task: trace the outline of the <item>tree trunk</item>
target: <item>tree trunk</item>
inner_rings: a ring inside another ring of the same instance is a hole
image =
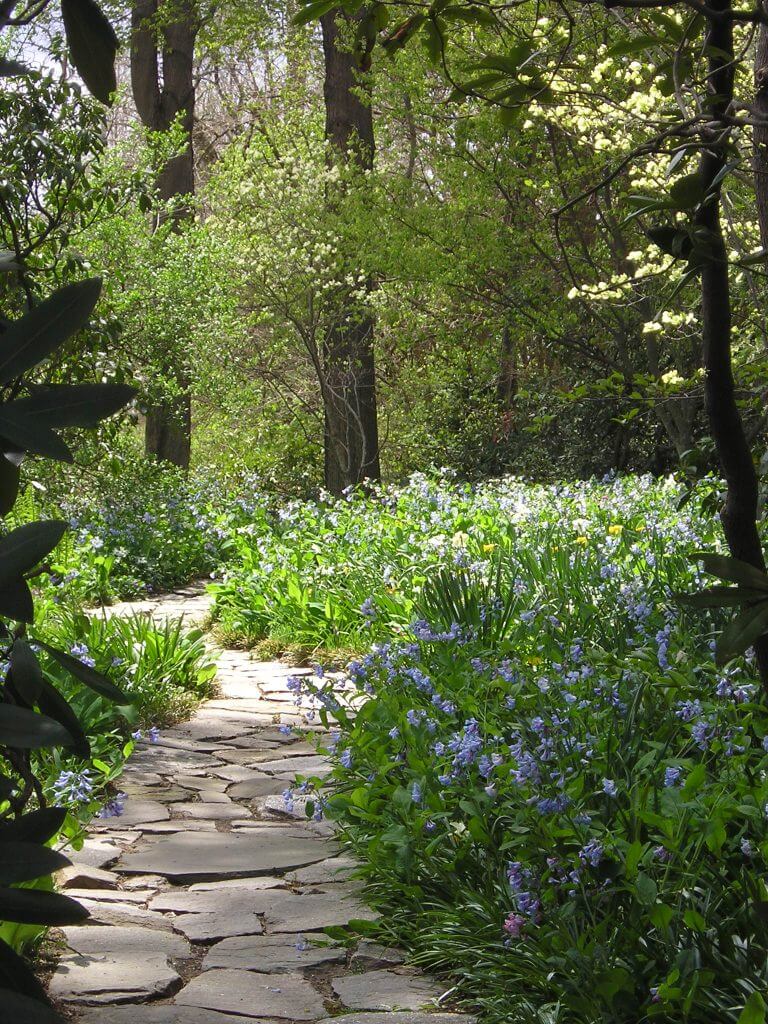
[[[753,166],[757,211],[762,247],[768,251],[768,25],[761,23],[758,27],[754,63],[754,82],[755,86],[754,113],[756,120],[753,130]],[[762,8],[768,14],[768,0],[763,0]]]
[[[325,424],[325,487],[337,495],[348,487],[380,478],[374,347],[374,321],[365,303],[350,295],[335,311],[327,328],[323,348],[324,377],[323,396]],[[372,169],[374,157],[374,132],[369,88],[360,74],[369,70],[369,51],[350,50],[340,31],[341,26],[355,26],[357,19],[343,15],[338,9],[321,18],[325,67],[324,92],[326,119],[325,131],[332,161],[351,164],[364,171]],[[365,287],[369,292],[374,286],[370,280]]]
[[[163,202],[194,194],[195,185],[192,133],[194,119],[195,93],[193,72],[194,50],[197,29],[196,16],[192,0],[174,0],[175,21],[165,24],[155,25],[163,0],[134,0],[132,9],[131,80],[136,109],[144,125],[154,131],[167,131],[178,118],[186,134],[187,142],[183,150],[163,166],[157,177],[158,195]],[[189,374],[177,354],[163,365],[163,373],[171,382],[173,395],[146,409],[145,448],[147,454],[187,469],[189,465],[191,440],[191,403]],[[174,205],[170,215],[179,227],[193,215],[190,206],[182,202]],[[167,348],[171,349],[177,339],[171,339]]]
[[[702,336],[705,377],[705,407],[727,489],[721,517],[724,532],[731,555],[764,571],[765,561],[756,522],[758,499],[758,477],[736,399],[731,357],[731,309],[727,252],[720,219],[721,189],[719,178],[727,160],[727,138],[716,129],[701,150],[699,173],[708,200],[700,206],[695,217],[695,226],[700,229],[707,242],[701,269]],[[708,19],[707,37],[709,106],[714,121],[720,121],[732,103],[734,56],[732,22],[716,16]],[[768,636],[763,636],[754,644],[759,672],[764,686],[768,690]],[[718,12],[730,11],[730,0],[713,0],[712,7]]]

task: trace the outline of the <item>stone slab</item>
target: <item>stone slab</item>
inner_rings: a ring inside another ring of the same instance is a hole
[[[332,988],[342,1003],[350,1009],[375,1011],[416,1010],[424,1008],[443,993],[443,988],[422,976],[397,973],[386,970],[379,970],[336,978],[332,982]]]
[[[242,807],[232,803],[214,802],[187,802],[170,805],[173,812],[184,818],[197,819],[204,822],[229,821],[242,817],[244,812]],[[184,822],[180,826],[184,828]]]
[[[54,877],[58,889],[62,890],[79,889],[116,889],[119,881],[119,877],[115,873],[85,864],[73,864],[58,871]]]
[[[93,925],[119,926],[124,925],[155,929],[171,930],[171,920],[162,914],[151,912],[132,902],[112,902],[96,900],[86,898],[79,901],[90,914],[89,923]]]
[[[86,1010],[78,1019],[78,1024],[267,1024],[266,1020],[261,1023],[254,1018],[237,1015],[221,1014],[211,1010],[165,1004],[161,1005],[137,1005],[118,1007],[108,1007]]]
[[[252,1018],[266,1017],[300,1021],[315,1020],[326,1015],[323,998],[302,976],[295,974],[286,974],[274,977],[249,971],[229,970],[210,970],[193,979],[175,998],[176,1005],[196,1006],[231,1014],[239,1013]]]
[[[252,935],[225,939],[213,946],[203,961],[203,970],[216,969],[230,969],[249,970],[261,973],[279,973],[290,972],[329,963],[345,963],[347,954],[346,947],[331,944],[321,945],[291,940],[279,935]]]
[[[91,823],[91,828],[98,830],[115,827],[124,828],[150,822],[154,822],[166,820],[170,817],[168,807],[158,800],[146,800],[142,799],[134,800],[129,798],[125,803],[124,809],[120,815],[104,818],[95,818]]]
[[[117,927],[80,926],[63,929],[67,942],[73,952],[60,959],[50,983],[49,990],[52,996],[65,1002],[99,1004],[113,1004],[157,998],[174,991],[180,984],[179,974],[170,964],[170,958],[189,956],[189,947],[185,941],[172,933],[137,927]]]
[[[289,873],[285,876],[287,881],[302,884],[318,884],[347,881],[356,865],[354,860],[345,856],[330,858],[329,859]]]
[[[258,935],[263,933],[264,927],[261,918],[255,913],[243,908],[237,910],[218,913],[197,913],[183,914],[173,919],[173,925],[176,930],[182,933],[192,942],[209,943],[236,936]]]
[[[139,851],[122,857],[115,868],[122,873],[153,873],[180,880],[198,880],[268,874],[304,866],[327,858],[330,849],[323,841],[313,838],[300,838],[288,831],[268,829],[255,829],[240,834],[224,833],[179,833],[156,840],[151,840]]]
[[[285,781],[265,775],[260,778],[255,778],[242,782],[236,782],[228,788],[227,795],[236,800],[253,800],[262,797],[280,795],[286,788]]]
[[[475,1024],[476,1018],[469,1015],[449,1013],[399,1012],[352,1012],[324,1019],[317,1024]]]
[[[269,774],[286,773],[308,775],[326,775],[333,769],[326,758],[318,755],[312,756],[285,757],[262,762],[259,770]]]
[[[171,820],[144,824],[136,827],[139,832],[153,835],[168,834],[180,832],[217,832],[215,822],[204,820],[196,820],[188,818]]]

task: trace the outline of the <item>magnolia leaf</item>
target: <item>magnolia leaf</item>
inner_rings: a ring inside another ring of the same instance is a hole
[[[56,547],[67,529],[66,523],[56,520],[46,520],[28,524],[14,530],[0,540],[0,586],[7,585],[32,569]]]
[[[136,395],[136,388],[123,384],[81,384],[77,385],[58,385],[39,390],[32,395],[14,402],[13,407],[22,414],[33,415],[35,420],[54,427],[95,427],[99,422],[120,410]]]
[[[8,383],[35,366],[50,355],[65,341],[85,326],[98,300],[101,289],[101,278],[92,278],[61,288],[22,317],[10,323],[0,338],[0,384]]]
[[[61,0],[61,11],[72,62],[91,93],[108,106],[117,87],[115,68],[115,59],[118,47],[117,37],[109,21],[94,0]]]
[[[80,681],[100,695],[121,704],[130,703],[130,698],[104,675],[74,657],[47,644],[38,640],[38,645],[49,654]]]

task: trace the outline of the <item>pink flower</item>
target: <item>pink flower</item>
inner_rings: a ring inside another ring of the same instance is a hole
[[[506,919],[503,926],[505,932],[514,938],[519,938],[526,923],[527,918],[515,913],[510,913]]]

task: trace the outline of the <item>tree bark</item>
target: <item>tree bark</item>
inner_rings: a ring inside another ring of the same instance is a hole
[[[162,0],[134,0],[132,9],[131,80],[135,105],[142,123],[152,131],[167,131],[178,119],[186,134],[187,141],[183,150],[164,165],[157,176],[157,191],[162,202],[193,194],[195,186],[193,141],[192,137],[195,104],[194,69],[194,49],[197,30],[196,14],[192,0],[174,0],[174,12],[179,12],[175,21],[156,26],[157,14],[162,12]],[[145,435],[145,452],[149,455],[187,469],[190,461],[191,435],[191,402],[189,374],[179,357],[168,359],[163,366],[164,375],[172,382],[173,396],[147,408]],[[193,215],[188,203],[179,202],[173,205],[169,215],[178,228]]]
[[[768,25],[762,23],[758,26],[754,62],[754,82],[755,86],[754,113],[756,122],[753,128],[753,166],[758,220],[762,247],[768,251]],[[761,6],[764,12],[768,13],[768,0],[763,0]]]
[[[348,487],[380,478],[380,470],[374,346],[374,321],[365,303],[351,296],[335,311],[327,328],[323,347],[324,381],[323,391],[325,430],[325,487],[337,495]],[[335,10],[321,18],[325,67],[324,92],[326,121],[325,129],[330,161],[353,165],[362,171],[373,169],[375,145],[370,89],[362,75],[369,70],[369,51],[350,50],[340,30],[341,25],[354,26],[358,20]],[[374,286],[370,280],[365,287],[369,292]]]
[[[718,179],[726,164],[727,137],[721,127],[712,131],[701,150],[699,172],[706,196],[693,219],[706,242],[701,267],[701,296],[703,359],[705,374],[705,406],[713,439],[727,486],[721,519],[727,543],[732,556],[765,572],[765,560],[756,523],[759,490],[757,474],[736,398],[731,355],[732,320],[727,252],[720,219],[721,187]],[[705,51],[708,55],[708,105],[713,121],[723,123],[723,116],[731,106],[734,86],[734,47],[731,19],[715,17],[708,18]],[[759,672],[764,688],[768,689],[768,636],[763,635],[754,645]],[[718,13],[730,11],[730,0],[712,0],[711,5]]]

